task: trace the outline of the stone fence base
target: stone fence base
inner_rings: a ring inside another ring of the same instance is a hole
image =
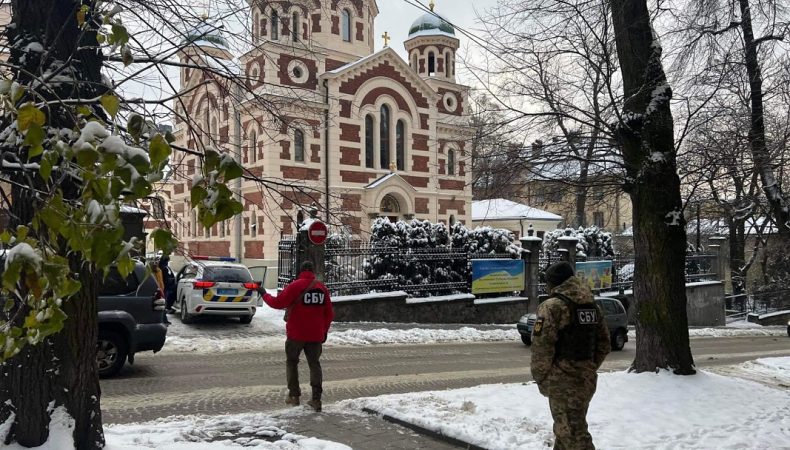
[[[338,297],[332,300],[336,321],[347,322],[385,322],[408,323],[428,323],[432,324],[445,323],[470,324],[511,324],[517,322],[521,316],[527,313],[528,301],[523,297],[477,298],[472,294],[419,298],[407,298],[406,293],[388,293],[384,294],[371,294],[366,296]]]

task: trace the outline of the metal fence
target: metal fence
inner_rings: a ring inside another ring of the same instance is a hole
[[[472,259],[513,258],[517,255],[505,254],[470,254],[462,249],[447,247],[420,249],[404,249],[373,244],[360,240],[328,242],[325,249],[325,285],[335,295],[352,295],[394,291],[403,291],[413,297],[471,292]],[[295,269],[296,244],[294,240],[280,241],[278,286],[280,290],[297,276]]]

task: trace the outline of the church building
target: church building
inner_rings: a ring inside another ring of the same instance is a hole
[[[166,189],[173,228],[188,253],[236,257],[246,262],[277,260],[277,244],[282,236],[295,234],[297,212],[314,206],[333,232],[344,232],[366,238],[372,219],[385,216],[392,220],[417,218],[438,222],[459,221],[471,225],[471,167],[468,88],[456,82],[456,53],[460,44],[453,27],[431,10],[415,20],[404,44],[409,58],[405,62],[392,47],[374,50],[374,21],[379,12],[376,0],[305,0],[251,2],[251,50],[242,55],[233,55],[220,29],[207,23],[192,32],[189,46],[182,51],[181,96],[175,107],[179,117],[175,124],[176,146],[199,150],[210,145],[237,158],[248,175],[240,184],[244,211],[240,216],[206,230],[198,222],[190,201],[191,182],[201,170],[200,158],[187,152],[174,151],[173,170]],[[243,80],[244,89],[234,86],[230,79]]]

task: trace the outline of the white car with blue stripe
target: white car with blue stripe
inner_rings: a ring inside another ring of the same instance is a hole
[[[196,317],[204,315],[237,316],[243,324],[250,323],[259,305],[260,299],[256,289],[261,285],[254,281],[249,269],[244,265],[236,263],[234,258],[216,257],[193,257],[181,270],[177,276],[177,295],[174,307],[177,311],[182,322],[186,324],[192,323]]]

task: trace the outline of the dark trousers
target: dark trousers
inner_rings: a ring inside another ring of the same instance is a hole
[[[302,396],[299,381],[298,366],[301,352],[304,351],[310,371],[310,383],[312,390],[312,400],[321,400],[322,392],[322,370],[319,359],[322,353],[322,343],[318,342],[309,342],[297,341],[288,339],[285,344],[286,358],[286,374],[289,396],[296,397]]]

